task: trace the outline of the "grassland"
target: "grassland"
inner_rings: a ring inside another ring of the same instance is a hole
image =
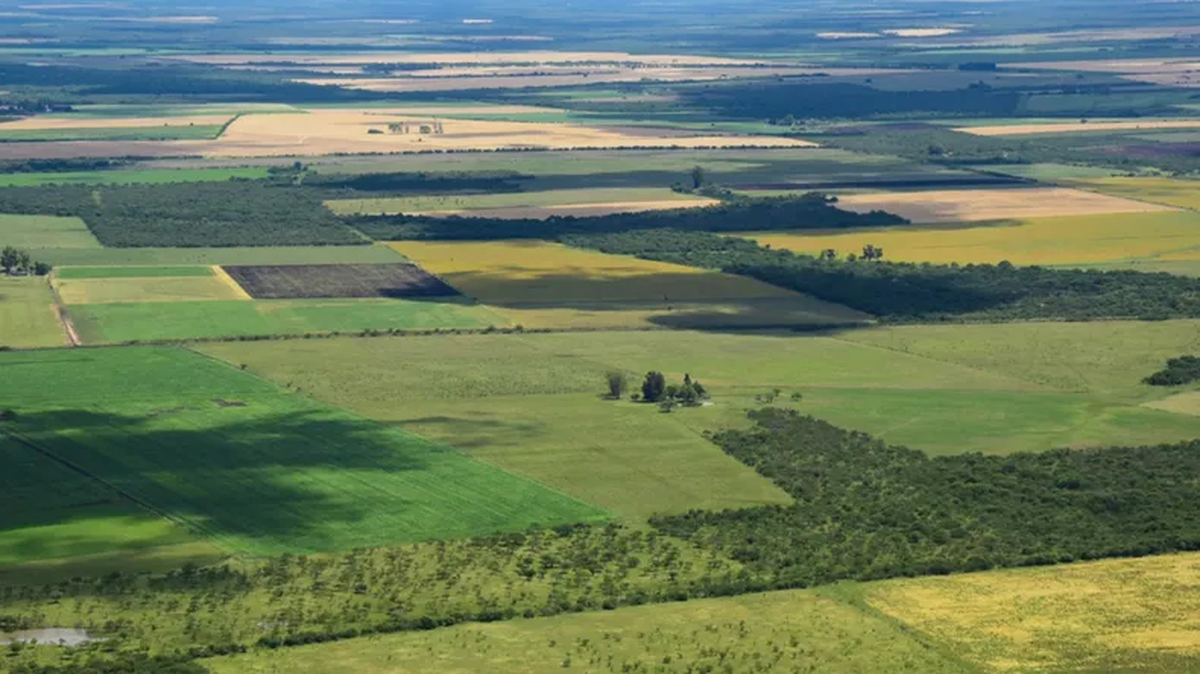
[[[66,344],[65,333],[56,313],[50,289],[45,279],[24,277],[10,278],[0,274],[0,346],[17,347],[32,347],[61,346]]]
[[[16,416],[3,430],[109,485],[127,497],[150,506],[228,550],[260,554],[330,550],[521,529],[534,523],[547,524],[604,518],[602,511],[420,439],[319,404],[199,355],[175,348],[123,348],[11,354],[0,359],[7,374],[0,407],[13,409]]]
[[[221,124],[188,126],[155,126],[139,127],[15,129],[0,128],[0,142],[57,142],[80,141],[165,141],[192,140],[210,140],[218,138],[225,127]]]
[[[143,278],[148,277],[211,277],[215,274],[212,268],[204,266],[156,266],[110,267],[101,266],[99,267],[71,267],[55,270],[55,278],[63,280]]]
[[[345,246],[291,246],[234,248],[230,247],[196,248],[100,248],[97,243],[95,248],[83,249],[49,246],[32,251],[36,258],[60,266],[118,266],[141,265],[152,266],[264,264],[342,264],[403,262],[405,258],[386,245]]]
[[[179,302],[233,300],[248,299],[244,292],[239,292],[237,287],[218,277],[208,269],[201,268],[211,273],[204,275],[133,276],[77,278],[57,278],[54,282],[62,301],[67,305],[151,302]]]
[[[1109,177],[1090,179],[1082,182],[1082,185],[1108,194],[1189,209],[1200,209],[1200,181],[1161,177]]]
[[[528,192],[468,195],[442,195],[394,198],[333,200],[325,203],[329,208],[340,215],[365,214],[468,214],[480,210],[548,208],[560,206],[612,206],[645,204],[660,208],[712,205],[715,200],[678,193],[666,188],[582,188]]]
[[[0,175],[0,186],[34,186],[52,184],[77,183],[84,184],[156,184],[178,182],[226,181],[232,178],[255,179],[267,178],[268,174],[266,167],[242,167],[240,168],[200,168],[180,169],[136,168],[95,171],[39,173],[13,173]]]
[[[24,249],[35,249],[57,248],[71,250],[99,250],[101,245],[81,219],[72,217],[0,214],[0,238],[5,246],[12,246]]]
[[[750,279],[675,265],[606,254],[537,241],[501,241],[493,242],[400,242],[391,245],[464,293],[490,305],[519,324],[531,327],[665,327],[821,325],[866,321],[865,314]]]
[[[430,301],[386,299],[351,299],[247,301],[243,299],[173,302],[132,302],[73,305],[70,314],[84,344],[109,344],[133,341],[174,340],[338,332],[360,332],[366,330],[391,330],[480,329],[492,326],[502,327],[510,324],[509,319],[486,307],[454,300]]]
[[[554,672],[575,668],[591,672],[694,672],[699,671],[820,672],[915,671],[932,674],[969,671],[965,663],[886,618],[813,591],[791,591],[622,609],[615,611],[489,624],[464,625],[432,632],[392,635],[203,661],[214,674],[290,672],[301,674],[341,670],[375,674],[421,671]]]
[[[992,670],[1023,671],[1195,671],[1200,664],[1200,556],[1193,553],[1136,559],[1121,559],[1039,569],[999,571],[950,577],[904,580],[861,586],[869,604],[923,633],[957,653]]]
[[[771,502],[783,495],[753,481],[698,435],[702,432],[744,423],[743,410],[763,405],[760,396],[781,389],[779,404],[790,405],[791,392],[804,395],[796,408],[841,425],[934,453],[1035,451],[1064,446],[1138,445],[1190,439],[1200,434],[1200,418],[1141,406],[1170,394],[1139,383],[1167,358],[1200,349],[1194,321],[1154,323],[1022,324],[999,326],[923,326],[845,331],[824,335],[750,335],[679,332],[628,332],[440,337],[428,339],[323,340],[307,342],[206,344],[202,350],[277,381],[290,382],[320,399],[471,452],[475,456],[635,519],[651,513]],[[624,370],[635,384],[651,369],[663,370],[672,381],[691,373],[713,392],[713,405],[666,415],[646,405],[601,400],[604,371]]]
[[[1068,265],[1151,259],[1200,248],[1200,215],[1189,211],[1171,212],[1025,218],[981,223],[899,227],[837,232],[803,233],[753,233],[745,235],[763,244],[809,254],[832,248],[842,255],[857,253],[867,244],[884,248],[886,260],[943,263],[996,263],[1005,260],[1015,264]]]

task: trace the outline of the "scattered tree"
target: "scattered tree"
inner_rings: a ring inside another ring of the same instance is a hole
[[[614,400],[619,400],[628,388],[628,379],[625,373],[620,371],[611,371],[606,374],[606,380],[610,398]]]
[[[698,190],[706,184],[706,173],[704,169],[697,165],[691,171],[691,176],[693,189]]]
[[[642,386],[642,399],[650,403],[658,403],[662,400],[666,392],[666,382],[665,377],[661,372],[651,371],[646,376]]]

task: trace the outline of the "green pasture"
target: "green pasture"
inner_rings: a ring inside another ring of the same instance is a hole
[[[75,183],[80,184],[159,184],[163,183],[227,181],[233,178],[254,179],[266,178],[268,174],[266,167],[243,167],[239,168],[207,168],[173,169],[136,168],[73,172],[20,173],[0,174],[0,187]]]
[[[507,325],[509,321],[486,307],[458,301],[379,299],[317,299],[252,301],[238,300],[208,300],[169,302],[130,302],[74,305],[70,315],[85,344],[108,344],[135,341],[174,340],[337,332],[360,332],[367,329],[390,330],[476,329]]]
[[[0,408],[13,409],[16,418],[3,428],[24,443],[70,463],[139,502],[145,503],[227,550],[257,554],[319,551],[476,535],[493,531],[605,518],[603,511],[419,438],[318,403],[200,355],[180,349],[166,347],[43,351],[0,355],[7,386],[0,394]],[[28,528],[28,518],[5,510],[0,518],[3,529]],[[57,546],[60,537],[52,526],[45,541],[28,531],[30,548]],[[119,517],[104,525],[120,529]]]
[[[52,142],[75,141],[154,141],[177,140],[209,140],[218,138],[225,125],[207,124],[208,125],[125,127],[72,128],[6,130],[0,127],[0,142]]]
[[[617,610],[485,624],[469,624],[433,631],[389,635],[210,659],[201,662],[214,674],[289,672],[300,674],[348,671],[364,674],[392,674],[415,671],[523,673],[577,670],[601,672],[812,671],[852,674],[863,672],[919,672],[931,674],[971,671],[971,667],[889,617],[840,599],[829,592],[799,590],[627,608]]]
[[[10,278],[0,273],[0,346],[17,347],[44,347],[65,345],[66,341],[64,330],[53,308],[53,298],[46,278],[32,277],[20,277]]]
[[[214,275],[213,270],[208,266],[134,266],[132,267],[67,267],[59,269],[55,272],[57,278],[67,280],[157,277],[210,277]]]
[[[97,250],[101,248],[100,244],[81,218],[33,215],[0,214],[0,246],[11,246],[30,250],[37,260],[53,263],[54,261],[41,253],[43,249],[62,249],[70,251],[87,250]]]
[[[990,172],[996,172],[1039,181],[1053,182],[1090,179],[1108,177],[1121,174],[1114,169],[1090,166],[1047,163],[1035,163],[1033,164],[987,165],[976,167],[982,170]]]
[[[321,246],[277,246],[226,248],[100,248],[97,243],[95,248],[87,250],[62,246],[44,246],[31,251],[36,258],[58,266],[129,266],[234,265],[339,264],[404,262],[406,258],[385,245]]]

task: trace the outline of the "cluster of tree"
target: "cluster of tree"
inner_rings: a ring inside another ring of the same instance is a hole
[[[633,393],[630,398],[635,402],[658,404],[664,412],[670,412],[679,406],[697,407],[710,398],[709,392],[701,382],[692,378],[689,374],[685,374],[681,384],[668,384],[664,373],[652,371],[646,374],[640,388],[640,392]],[[614,400],[622,399],[629,387],[629,380],[625,372],[619,371],[606,372],[607,398]]]
[[[116,169],[128,163],[124,160],[114,159],[79,158],[60,158],[56,159],[16,159],[0,161],[0,174],[31,173],[52,173],[94,171]]]
[[[297,245],[341,245],[366,243],[325,207],[318,191],[307,191],[300,187],[261,180],[133,185],[51,185],[36,187],[12,187],[0,189],[0,212],[81,217],[102,244],[113,247],[169,247]]]
[[[1154,273],[1018,267],[1005,262],[995,265],[943,265],[830,259],[765,248],[749,240],[700,232],[663,229],[561,237],[563,243],[618,254],[634,255],[646,259],[713,269],[746,276],[858,309],[889,321],[1006,320],[1043,319],[1089,320],[1104,318],[1132,318],[1151,319],[1200,317],[1200,279]]]
[[[528,180],[530,176],[511,171],[479,172],[438,172],[343,174],[320,174],[310,169],[305,172],[303,183],[307,187],[337,191],[328,198],[344,196],[341,192],[384,192],[401,194],[416,193],[471,192],[500,193],[521,191],[522,187],[519,181]]]
[[[658,530],[727,554],[780,587],[804,586],[846,579],[875,579],[1200,549],[1200,506],[1193,481],[1200,468],[1200,441],[1151,447],[1066,450],[1006,456],[967,454],[931,458],[918,451],[886,444],[863,433],[847,431],[793,411],[769,408],[750,413],[754,428],[719,432],[711,438],[726,452],[766,476],[795,498],[795,505],[657,517],[652,522]]]
[[[46,263],[33,260],[30,252],[10,246],[6,246],[0,252],[0,268],[8,275],[32,275],[43,276],[50,273],[52,266]]]
[[[1144,383],[1156,386],[1178,386],[1200,380],[1200,357],[1185,355],[1177,358],[1169,359],[1164,369],[1145,378]]]
[[[821,193],[811,193],[802,196],[736,200],[702,208],[688,208],[586,217],[553,217],[546,219],[513,219],[470,217],[454,217],[442,218],[408,215],[352,218],[350,222],[355,228],[376,239],[389,240],[421,239],[440,240],[491,240],[521,238],[551,239],[566,235],[669,228],[688,231],[728,232],[754,230],[834,229],[891,226],[909,223],[904,218],[880,211],[858,213],[840,210]]]

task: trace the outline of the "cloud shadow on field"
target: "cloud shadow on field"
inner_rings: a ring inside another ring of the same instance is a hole
[[[0,422],[0,431],[11,430],[30,452],[39,451],[116,490],[122,497],[214,537],[218,544],[257,554],[334,550],[361,545],[399,543],[435,537],[437,531],[382,527],[373,518],[384,512],[391,521],[432,508],[444,519],[470,519],[471,513],[459,513],[422,495],[420,487],[411,488],[404,474],[436,469],[441,462],[465,460],[454,453],[384,425],[321,409],[261,414],[262,403],[251,399],[245,407],[210,401],[128,415],[81,409],[19,412],[16,421]],[[473,489],[468,478],[447,488]],[[0,514],[0,531],[15,527]],[[70,510],[64,510],[63,521],[70,521]],[[0,513],[4,512],[4,496],[0,494]]]

